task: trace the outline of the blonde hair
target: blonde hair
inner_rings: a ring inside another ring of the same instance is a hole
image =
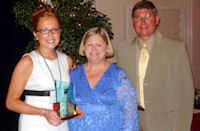
[[[104,40],[108,47],[108,51],[106,53],[106,58],[112,57],[114,55],[114,51],[113,46],[110,39],[108,34],[105,29],[99,27],[95,27],[90,29],[84,34],[84,35],[81,42],[79,49],[79,53],[81,56],[85,56],[85,51],[84,47],[85,43],[88,39],[89,38],[94,35],[98,35],[97,34]]]

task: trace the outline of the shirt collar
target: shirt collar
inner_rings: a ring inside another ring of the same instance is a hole
[[[150,39],[145,42],[145,43],[147,47],[146,47],[148,51],[150,51],[152,47],[154,38],[155,37],[155,33]],[[142,47],[143,42],[144,44],[143,40],[138,37],[137,38],[137,44],[140,50]]]

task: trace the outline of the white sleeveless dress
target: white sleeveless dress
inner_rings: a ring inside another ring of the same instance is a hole
[[[32,58],[33,64],[33,70],[25,87],[25,90],[35,90],[40,91],[49,90],[53,90],[55,89],[54,82],[46,64],[42,56],[34,51],[31,52],[24,55],[28,55]],[[67,121],[65,121],[58,126],[54,126],[49,124],[45,118],[43,116],[35,115],[20,114],[19,121],[19,125],[18,127],[19,131],[68,131],[68,125]],[[50,97],[48,96],[27,96],[29,95],[25,96],[25,103],[38,107],[44,108],[53,109],[53,104],[50,103]],[[59,62],[61,73],[61,80],[64,81],[70,81],[68,63],[66,55],[57,51]],[[57,59],[55,60],[51,60],[45,59],[47,63],[50,68],[55,80],[60,80],[60,77],[58,64]]]

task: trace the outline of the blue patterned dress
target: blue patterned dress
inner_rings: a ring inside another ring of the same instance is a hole
[[[71,79],[71,82],[75,84],[76,92],[76,101],[78,108],[79,106],[84,113],[84,116],[81,118],[73,118],[68,121],[70,131],[128,131],[138,131],[138,118],[137,105],[136,94],[135,90],[125,72],[119,67],[111,63],[100,79],[96,85],[94,89],[91,88],[88,81],[85,73],[84,66],[82,65],[72,70],[70,75]]]

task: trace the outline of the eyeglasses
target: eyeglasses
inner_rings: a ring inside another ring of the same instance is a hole
[[[139,15],[134,16],[133,19],[136,21],[141,21],[142,17],[143,18],[146,20],[150,20],[152,18],[153,14],[145,14],[144,17],[143,17]]]
[[[46,28],[42,29],[36,30],[36,32],[40,32],[42,34],[48,34],[50,32],[54,33],[52,34],[57,34],[61,32],[62,30],[59,28],[47,29]]]

